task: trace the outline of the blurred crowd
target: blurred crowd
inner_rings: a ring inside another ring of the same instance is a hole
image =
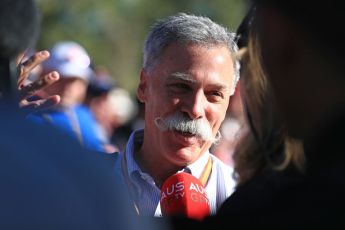
[[[52,71],[57,71],[61,78],[56,82],[35,93],[37,97],[45,98],[49,96],[56,95],[60,96],[60,103],[52,108],[34,113],[27,118],[41,124],[52,124],[64,131],[73,138],[79,141],[81,145],[93,150],[109,153],[119,152],[124,146],[123,140],[127,140],[132,125],[135,121],[138,110],[137,102],[127,90],[117,85],[115,79],[104,66],[94,66],[90,54],[81,45],[74,41],[58,41],[50,50],[50,56],[48,60],[39,65],[32,71],[24,84],[27,85],[39,79],[43,76]],[[26,55],[28,59],[33,54],[27,51]],[[124,130],[118,133],[117,129]],[[130,130],[125,132],[125,128]]]

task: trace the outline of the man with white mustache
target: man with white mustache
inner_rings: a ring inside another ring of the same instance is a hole
[[[230,97],[233,93],[239,77],[238,64],[233,57],[237,49],[234,39],[234,35],[225,28],[205,17],[181,13],[166,18],[157,22],[152,28],[146,39],[144,47],[144,61],[137,92],[138,99],[145,104],[145,130],[136,130],[131,134],[125,150],[120,154],[115,166],[116,172],[120,174],[133,200],[133,205],[139,215],[148,216],[161,216],[160,202],[160,189],[163,182],[170,176],[180,171],[187,172],[200,179],[204,186],[209,197],[211,214],[215,214],[219,207],[233,191],[235,183],[232,177],[232,169],[226,165],[209,152],[209,148],[219,139],[219,128],[225,117]]]

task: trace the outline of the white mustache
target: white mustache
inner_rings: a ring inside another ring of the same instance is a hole
[[[215,143],[220,140],[220,135],[216,137],[213,136],[211,127],[208,123],[200,119],[194,120],[193,120],[186,116],[180,113],[176,113],[172,115],[165,118],[159,117],[155,118],[154,122],[157,127],[162,131],[167,131],[165,130],[174,131],[178,131],[192,134],[197,136],[201,138],[202,140],[207,141],[211,141]]]

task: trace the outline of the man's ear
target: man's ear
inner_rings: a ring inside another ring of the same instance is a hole
[[[147,83],[147,77],[148,77],[144,69],[142,67],[140,74],[140,81],[137,90],[137,97],[140,102],[144,103],[146,100]]]

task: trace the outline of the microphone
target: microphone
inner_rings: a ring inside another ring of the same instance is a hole
[[[205,189],[202,184],[197,178],[190,174],[184,172],[180,172],[169,177],[163,184],[161,190],[161,195],[160,202],[162,214],[164,216],[187,216],[185,217],[201,220],[210,215],[210,209],[209,200]]]

